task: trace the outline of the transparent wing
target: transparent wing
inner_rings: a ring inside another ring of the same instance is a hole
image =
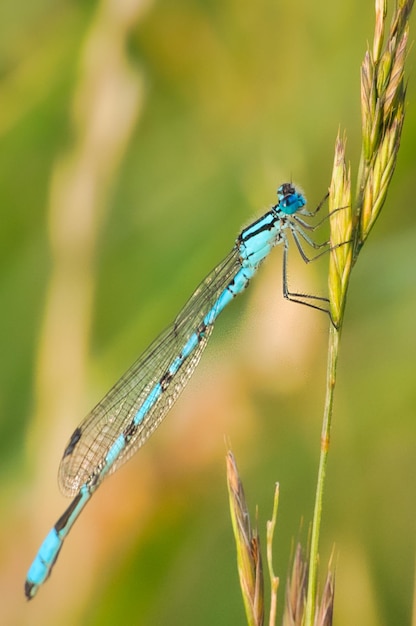
[[[81,485],[100,473],[100,469],[104,466],[107,453],[115,441],[131,422],[151,390],[161,379],[206,315],[213,307],[219,296],[227,286],[241,266],[238,250],[235,246],[230,254],[203,280],[174,321],[147,349],[88,415],[74,432],[67,446],[59,468],[58,480],[61,491],[70,497],[77,493]],[[194,370],[209,339],[214,325],[210,325],[191,354],[172,379],[169,385],[144,417],[138,429],[128,442],[108,473],[112,473],[138,450],[158,426],[181,392]]]

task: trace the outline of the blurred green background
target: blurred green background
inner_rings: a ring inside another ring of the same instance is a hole
[[[0,6],[1,257],[0,462],[1,466],[0,623],[8,625],[99,625],[244,624],[227,498],[224,461],[227,442],[232,443],[253,515],[258,504],[261,539],[271,512],[275,480],[280,482],[281,493],[274,566],[281,577],[280,608],[294,540],[306,541],[313,508],[323,401],[328,320],[321,314],[281,300],[281,250],[275,250],[246,294],[223,313],[197,372],[165,423],[140,453],[103,485],[69,536],[50,580],[30,604],[23,597],[24,576],[41,541],[68,503],[60,494],[55,478],[64,446],[77,423],[165,325],[171,321],[201,279],[226,255],[241,227],[274,203],[277,184],[292,179],[303,187],[312,208],[323,198],[329,184],[337,128],[348,131],[348,149],[355,175],[360,148],[359,67],[374,24],[373,2],[279,2],[110,0],[99,2],[32,0],[31,4],[3,0]],[[335,624],[413,624],[416,496],[416,390],[416,226],[415,195],[416,89],[413,48],[409,56],[408,110],[397,168],[386,205],[353,274],[343,337],[321,545],[322,575],[333,550],[336,567]],[[326,293],[326,259],[307,268],[293,251],[289,276],[292,289]]]

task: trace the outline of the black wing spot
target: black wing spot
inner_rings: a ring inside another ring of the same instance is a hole
[[[80,427],[78,427],[73,433],[67,446],[64,452],[63,457],[64,458],[72,454],[75,448],[81,437],[82,432]]]

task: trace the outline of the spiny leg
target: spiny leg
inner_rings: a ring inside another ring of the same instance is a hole
[[[309,211],[306,209],[301,209],[298,213],[308,217],[312,217],[316,216],[322,207],[325,203],[329,196],[329,192],[327,192],[324,197],[313,211]]]
[[[322,225],[324,223],[336,213],[341,210],[345,210],[348,206],[339,207],[333,210],[322,218],[320,221],[314,224],[311,224],[302,219],[300,216],[301,215],[309,217],[314,217],[323,203],[323,200],[314,212],[300,211],[296,214],[292,215],[292,219],[302,226],[301,227],[306,229],[312,232],[320,228]],[[328,197],[326,195],[325,199]]]
[[[336,327],[329,308],[329,301],[326,297],[290,291],[288,285],[287,269],[288,261],[288,242],[285,238],[284,244],[283,257],[283,294],[284,298],[292,302],[298,303],[323,312],[328,315],[333,326]],[[309,259],[304,252],[297,238],[293,236],[303,260],[307,263],[316,259],[326,253],[329,249],[322,252],[315,257]],[[304,300],[312,300],[326,303],[328,306],[324,307]]]

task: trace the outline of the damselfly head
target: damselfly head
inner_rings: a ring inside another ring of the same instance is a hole
[[[291,183],[284,183],[277,188],[278,207],[285,213],[290,215],[296,213],[300,209],[306,205],[306,200],[303,194]]]

